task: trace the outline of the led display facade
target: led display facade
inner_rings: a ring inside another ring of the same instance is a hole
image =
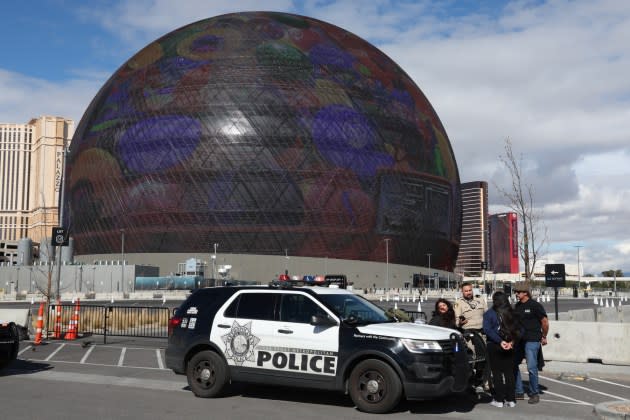
[[[491,253],[491,266],[493,271],[499,273],[519,273],[518,225],[517,220],[517,214],[512,212],[504,213],[492,215],[489,218]]]
[[[125,252],[207,252],[219,241],[222,252],[338,258],[383,262],[385,253],[385,238],[389,238],[389,262],[422,266],[428,252],[440,257],[433,266],[451,270],[457,256],[461,225],[461,208],[458,170],[446,132],[432,106],[410,77],[394,62],[371,44],[336,26],[306,17],[274,12],[248,12],[218,16],[182,27],[149,44],[118,69],[99,91],[84,114],[71,143],[66,179],[66,223],[75,239],[77,254],[117,253],[120,249],[120,230],[125,229]]]

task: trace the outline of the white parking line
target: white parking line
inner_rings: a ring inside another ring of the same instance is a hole
[[[545,390],[543,395],[548,395],[546,394],[552,395],[563,398],[573,401],[574,402],[570,402],[566,401],[562,403],[565,403],[576,404],[583,405],[592,406],[593,404],[570,397],[560,394]],[[554,401],[545,399],[544,401],[555,402],[562,402],[560,401]]]
[[[156,349],[156,354],[157,358],[158,366],[160,369],[164,369],[164,365],[162,359],[161,354],[159,349]]]
[[[158,370],[168,370],[166,369],[161,369],[157,367],[132,366],[129,365],[121,366],[111,364],[97,363],[86,362],[82,365],[87,366],[92,366],[115,367],[119,367],[125,369],[135,369]],[[81,364],[80,362],[76,361],[64,361],[59,360],[55,361],[51,361],[54,363],[71,364]],[[40,359],[27,359],[30,361],[42,362],[46,360]]]
[[[596,381],[604,383],[613,385],[630,389],[630,386],[623,384],[621,384],[605,380],[596,378],[589,378],[589,380],[594,381]]]
[[[85,364],[86,361],[89,356],[94,349],[96,347],[92,346],[86,352],[80,361],[80,364]]]
[[[58,353],[65,345],[65,343],[62,343],[58,348],[47,357],[44,361],[48,361]]]
[[[18,356],[19,356],[28,350],[32,348],[33,347],[29,345],[29,346],[26,347],[19,352],[18,351]]]
[[[126,352],[126,347],[123,347],[121,351],[121,352],[118,363],[117,367],[118,366],[123,366],[125,354]]]
[[[590,392],[598,394],[617,399],[622,400],[627,400],[627,398],[621,397],[619,396],[598,391],[585,387],[568,383],[550,378],[542,376],[539,377],[549,381],[558,383],[573,387],[584,390]]]

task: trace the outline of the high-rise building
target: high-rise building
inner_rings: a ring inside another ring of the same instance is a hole
[[[488,189],[487,182],[483,181],[475,181],[461,184],[462,208],[462,228],[460,245],[456,268],[455,272],[470,276],[478,276],[482,274],[484,267],[487,267],[488,259]]]
[[[496,273],[519,273],[518,225],[516,213],[508,212],[509,213],[494,214],[489,217],[490,248],[490,268]]]
[[[43,116],[33,119],[25,124],[0,124],[0,176],[1,180],[0,201],[0,241],[4,243],[15,242],[22,238],[30,237],[36,243],[51,234],[51,228],[58,224],[58,207],[61,194],[64,147],[68,145],[74,131],[74,121],[60,117]]]

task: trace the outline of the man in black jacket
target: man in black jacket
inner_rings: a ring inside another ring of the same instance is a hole
[[[539,402],[539,394],[538,371],[539,362],[538,357],[540,353],[541,347],[547,344],[547,336],[549,325],[546,312],[542,305],[531,298],[529,286],[526,282],[517,282],[514,289],[518,299],[514,309],[522,328],[523,335],[516,349],[515,365],[516,392],[517,398],[525,395],[519,367],[519,365],[523,357],[525,357],[529,376],[529,398],[528,403],[535,404]]]

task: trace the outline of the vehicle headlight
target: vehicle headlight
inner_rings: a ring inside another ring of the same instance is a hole
[[[442,351],[442,347],[440,345],[437,341],[429,340],[403,339],[400,339],[402,343],[409,352],[418,353],[433,352],[437,352]]]

